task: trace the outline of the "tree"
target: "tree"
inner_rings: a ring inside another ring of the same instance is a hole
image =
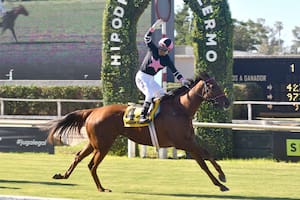
[[[245,22],[236,20],[234,20],[234,49],[244,51],[256,51],[263,54],[279,54],[283,52],[283,48],[284,41],[281,37],[281,32],[283,29],[283,24],[279,21],[275,22],[274,27],[270,27],[265,24],[265,19],[259,17],[256,22],[249,20]]]
[[[234,35],[233,39],[234,47],[235,50],[246,51],[257,50],[255,46],[257,43],[257,38],[253,38],[247,28],[246,23],[235,20],[234,23]]]
[[[275,34],[278,34],[278,40],[277,38],[278,43],[279,53],[283,52],[282,51],[282,45],[283,41],[281,39],[281,32],[283,29],[283,23],[280,21],[276,21],[274,25],[275,29]]]
[[[176,30],[175,43],[177,45],[191,45],[192,41],[191,42],[191,37],[192,21],[192,17],[190,12],[188,11],[190,10],[187,4],[184,4],[183,8],[176,13],[175,18],[175,32]]]
[[[293,43],[291,47],[291,53],[298,54],[300,53],[300,27],[298,26],[296,26],[292,31],[293,35],[295,39],[294,38]]]
[[[234,43],[234,48],[235,50],[248,51],[257,51],[259,50],[259,46],[263,44],[264,42],[268,40],[269,27],[268,29],[268,27],[264,25],[265,20],[261,18],[255,22],[251,20],[246,21],[248,22],[239,21],[235,19],[234,22],[234,35],[233,39]]]

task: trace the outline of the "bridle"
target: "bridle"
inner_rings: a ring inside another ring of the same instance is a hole
[[[220,94],[214,97],[209,98],[205,97],[204,98],[205,94],[209,93],[209,89],[207,83],[211,83],[209,82],[214,81],[216,80],[213,78],[209,78],[205,80],[203,80],[204,84],[204,90],[203,94],[201,94],[197,92],[196,91],[196,95],[203,99],[204,100],[209,102],[215,105],[219,104],[218,103],[217,99],[218,100],[220,98],[225,97],[225,93],[223,91],[222,94]]]

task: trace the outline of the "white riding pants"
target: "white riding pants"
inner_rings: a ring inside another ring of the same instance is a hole
[[[138,88],[145,96],[145,101],[150,102],[152,102],[153,97],[154,98],[158,98],[164,95],[165,93],[162,87],[154,80],[154,76],[147,74],[141,71],[138,71],[135,78],[136,84]]]

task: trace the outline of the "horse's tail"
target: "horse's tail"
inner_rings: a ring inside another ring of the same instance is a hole
[[[84,138],[80,131],[82,127],[83,127],[87,118],[91,113],[94,109],[87,109],[85,110],[80,110],[72,112],[63,117],[62,119],[54,120],[49,123],[49,127],[48,142],[52,144],[69,144],[75,141],[76,139],[78,142],[78,138],[82,139]]]

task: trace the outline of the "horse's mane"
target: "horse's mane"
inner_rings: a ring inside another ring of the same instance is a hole
[[[22,5],[18,5],[20,6],[16,6],[12,8],[11,9],[6,11],[6,15],[10,14],[14,14],[14,12],[19,11],[23,9],[24,9],[26,8]]]
[[[5,15],[3,16],[3,20],[9,16],[14,15],[14,12],[20,7],[18,6],[16,7],[14,7],[6,11]]]
[[[202,76],[197,76],[195,80],[189,79],[187,79],[191,82],[186,86],[182,86],[178,88],[171,90],[166,94],[162,97],[161,98],[161,102],[165,101],[166,100],[175,98],[175,97],[184,95],[186,93],[195,85],[201,80],[202,80],[204,79],[200,77]]]

